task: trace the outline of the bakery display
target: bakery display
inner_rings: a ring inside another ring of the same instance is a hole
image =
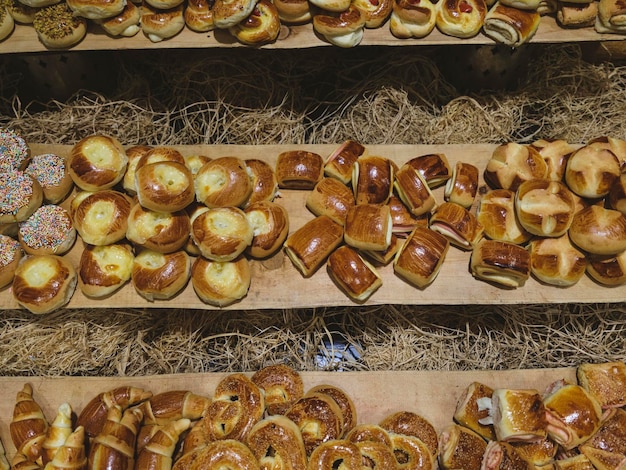
[[[140,24],[141,14],[140,9],[134,2],[126,2],[126,3],[120,13],[114,16],[102,18],[97,22],[106,33],[114,37],[131,37],[135,35],[141,30]]]
[[[160,161],[141,165],[141,159],[135,171],[135,187],[139,203],[144,207],[159,212],[173,212],[182,211],[194,201],[194,179],[192,173],[185,164],[174,161]]]
[[[254,258],[266,258],[273,255],[282,248],[283,244],[287,237],[289,232],[289,216],[287,210],[282,206],[276,203],[269,201],[259,201],[247,206],[244,211],[248,223],[252,230],[252,239],[246,250],[249,255]]]
[[[196,200],[209,207],[243,206],[251,196],[254,189],[245,163],[242,159],[232,156],[228,156],[213,159],[202,166],[195,175],[194,182]]]
[[[231,34],[244,44],[253,46],[257,46],[275,41],[279,34],[281,25],[278,11],[274,4],[268,0],[259,0],[250,15],[242,21],[229,28]]]

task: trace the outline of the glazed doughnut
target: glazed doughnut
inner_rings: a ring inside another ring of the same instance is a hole
[[[539,152],[532,146],[512,142],[500,145],[495,148],[484,172],[485,181],[493,188],[501,188],[516,191],[521,182],[533,179],[545,179],[548,174],[548,168],[547,164]]]
[[[392,446],[391,447],[393,453],[396,457],[398,468],[406,469],[425,470],[436,470],[437,468],[435,457],[427,445],[420,439],[412,435],[407,435],[391,433]]]
[[[190,170],[184,164],[173,161],[163,161],[141,165],[141,159],[135,171],[135,185],[139,202],[143,207],[159,212],[174,212],[183,210],[194,201],[194,180]]]
[[[96,20],[110,18],[121,14],[124,9],[126,2],[123,0],[66,0],[67,4],[76,17],[77,16],[93,20]]]
[[[158,212],[147,209],[137,203],[131,210],[128,219],[128,224],[126,236],[128,240],[142,247],[163,253],[168,253],[180,250],[185,246],[190,235],[191,225],[189,216],[186,211],[166,212]]]
[[[15,271],[23,255],[23,250],[18,240],[15,239],[6,235],[0,234],[0,289],[1,289],[12,283]]]
[[[233,260],[243,253],[253,240],[253,230],[244,212],[236,207],[216,207],[203,212],[193,219],[191,226],[191,235],[195,243],[204,257],[210,260],[224,262]]]
[[[132,248],[128,243],[121,243],[101,246],[86,245],[79,261],[78,272],[78,284],[80,289],[86,296],[94,298],[102,298],[112,294],[131,279],[134,256]]]
[[[206,32],[211,31],[215,28],[213,18],[213,13],[212,8],[215,2],[212,0],[188,0],[184,13],[185,24],[192,30],[198,32]]]
[[[66,3],[62,2],[53,5],[45,6],[36,12],[33,21],[33,26],[37,33],[39,39],[46,47],[55,49],[68,48],[75,45],[85,37],[87,29],[87,21],[85,18],[74,16],[72,11]]]
[[[43,314],[51,312],[67,304],[73,295],[77,282],[75,269],[70,262],[61,256],[53,255],[31,255],[22,259],[16,270],[12,285],[13,296],[18,303],[34,314]]]
[[[178,6],[164,10],[158,10],[144,2],[142,5],[142,13],[140,21],[142,30],[146,37],[152,42],[156,43],[175,36],[182,31],[185,25],[185,21],[183,15],[184,3],[180,3]]]
[[[316,14],[313,18],[313,25],[316,32],[321,35],[330,43],[336,46],[344,48],[349,48],[357,46],[361,41],[363,37],[365,24],[365,15],[351,2],[349,8],[334,15],[328,14]]]
[[[331,440],[340,439],[343,426],[343,414],[336,401],[326,394],[315,394],[311,393],[295,402],[285,415],[297,425],[301,432],[307,454],[309,455],[322,443]]]
[[[324,470],[336,468],[342,468],[356,470],[362,468],[362,457],[358,447],[354,443],[341,439],[336,440],[331,440],[320,443],[310,454],[307,470]]]
[[[70,192],[73,187],[73,181],[70,175],[64,158],[55,154],[42,154],[33,156],[25,171],[36,179],[42,187],[44,201],[52,204],[56,204],[63,200]]]
[[[226,439],[211,442],[198,453],[190,464],[189,470],[214,470],[229,469],[262,470],[256,458],[249,448],[243,443],[234,439]]]
[[[251,176],[252,186],[252,192],[248,199],[247,204],[249,205],[259,201],[273,201],[277,194],[278,188],[278,182],[273,168],[265,161],[257,159],[247,159],[245,162],[246,168]]]
[[[24,221],[19,223],[19,240],[25,252],[33,255],[52,254],[61,255],[67,252],[73,245],[76,239],[76,231],[73,225],[69,214],[65,209],[60,206],[51,204],[40,206],[30,217]]]
[[[323,158],[317,153],[299,150],[281,152],[277,159],[275,173],[280,188],[310,190],[317,184],[322,177],[323,173]]]
[[[433,194],[430,188],[419,172],[414,169],[411,165],[405,163],[396,173],[393,185],[402,201],[413,215],[418,216],[431,213],[436,209],[437,204]]]
[[[241,373],[232,373],[223,378],[216,386],[208,411],[201,421],[207,434],[211,440],[235,439],[245,441],[252,427],[262,419],[265,408],[264,394],[260,388],[247,376]]]
[[[120,241],[125,237],[128,225],[128,219],[133,201],[125,194],[114,190],[104,190],[77,196],[79,202],[70,212],[74,226],[84,243],[95,245],[106,245]]]
[[[138,293],[149,301],[170,299],[180,292],[186,285],[190,277],[191,259],[183,250],[164,254],[149,250],[143,250],[134,258],[131,273],[131,278],[133,285]]]
[[[393,0],[384,0],[380,1],[376,0],[354,0],[353,3],[356,8],[360,10],[365,19],[365,28],[378,28],[388,19],[391,14],[393,7]]]
[[[6,169],[17,170],[23,170],[27,166],[30,159],[30,150],[23,138],[19,136],[16,132],[6,128],[0,128],[0,171],[4,172]]]
[[[392,161],[384,157],[374,156],[364,156],[357,159],[352,167],[353,169],[351,182],[354,193],[356,204],[386,204],[393,192],[393,187],[396,169]]]
[[[106,33],[114,37],[131,37],[137,34],[141,29],[139,22],[141,17],[140,9],[131,1],[126,1],[123,9],[118,15],[97,21],[97,22]]]
[[[215,27],[221,29],[227,29],[245,20],[252,12],[258,0],[216,0],[212,10],[213,10],[213,18]]]
[[[281,24],[278,11],[273,3],[269,0],[259,0],[256,5],[251,14],[239,23],[229,28],[229,32],[238,39],[241,43],[254,46],[273,42],[277,39],[280,32]]]
[[[253,191],[251,179],[244,161],[238,157],[226,156],[213,159],[199,169],[195,177],[195,187],[196,199],[208,207],[225,207],[230,206],[241,207],[247,202]]]
[[[15,22],[23,24],[32,24],[34,20],[34,16],[38,8],[36,8],[29,6],[22,2],[18,0],[9,0],[7,3],[7,9],[9,13],[13,18]]]
[[[420,288],[424,288],[433,282],[437,276],[440,270],[450,245],[449,240],[442,235],[426,227],[417,226],[402,245],[393,261],[394,272],[410,283]]]
[[[74,182],[81,190],[94,191],[111,188],[122,180],[127,167],[128,158],[124,149],[119,141],[113,137],[102,135],[92,135],[78,141],[72,148],[68,160],[69,172]]]
[[[347,244],[338,248],[332,252],[328,259],[327,266],[328,273],[331,278],[346,295],[356,302],[365,302],[382,284],[382,278],[374,266],[367,261],[354,249]],[[365,251],[369,253],[370,249]]]
[[[376,442],[381,443],[388,447],[391,447],[391,438],[389,432],[377,424],[358,424],[348,432],[343,438],[355,443],[366,442]]]
[[[310,5],[308,0],[274,0],[273,2],[278,12],[281,22],[292,24],[299,24],[309,22],[312,18]]]
[[[247,295],[251,281],[251,270],[248,260],[243,255],[232,261],[221,262],[208,260],[200,255],[193,263],[191,277],[193,287],[197,296],[205,303],[219,307],[227,306],[242,299]]]
[[[9,12],[9,10],[3,5],[0,9],[0,41],[4,40],[11,35],[15,27],[15,23],[13,17]]]
[[[12,170],[7,172],[2,173],[2,179],[0,179],[0,224],[7,224],[26,220],[36,209],[40,207],[43,201],[43,190],[37,180],[25,172]]]
[[[477,167],[471,164],[458,161],[453,169],[451,178],[447,181],[444,191],[444,197],[446,201],[458,204],[466,208],[470,208],[473,204],[478,191],[479,177],[479,171]]]
[[[265,394],[266,410],[270,415],[282,415],[299,399],[304,396],[304,387],[301,375],[294,369],[284,364],[275,364],[264,367],[253,374],[251,380],[263,390]]]
[[[356,249],[363,250],[384,251],[390,246],[392,233],[392,221],[389,206],[385,205],[369,204],[361,204],[350,207],[347,211],[344,228],[344,240],[347,244]]]
[[[252,229],[253,237],[246,251],[250,256],[257,258],[266,258],[274,254],[282,247],[284,242],[288,235],[289,227],[289,218],[287,210],[282,206],[276,203],[268,201],[260,201],[246,207],[244,211],[249,224]]]
[[[485,0],[446,0],[438,3],[436,22],[437,28],[443,33],[450,36],[460,38],[470,38],[476,36],[480,31],[483,25],[488,9]]]
[[[326,215],[339,224],[344,225],[349,209],[355,205],[354,194],[350,188],[339,180],[333,177],[323,177],[308,194],[305,203],[307,208],[315,215]]]
[[[430,217],[429,227],[433,230],[443,235],[454,245],[463,250],[471,250],[476,244],[483,237],[484,229],[474,214],[462,206],[451,202],[445,202],[439,206],[435,213]]]
[[[436,14],[437,6],[429,0],[422,1],[408,0],[394,0],[393,7],[390,19],[390,31],[394,36],[402,39],[407,38],[421,38],[430,34],[435,27],[436,23]]]
[[[438,451],[438,436],[434,427],[430,421],[417,413],[409,411],[398,411],[387,416],[378,424],[384,429],[393,434],[411,436],[415,437],[422,441],[432,456],[436,456]],[[392,446],[393,444],[393,435],[392,437]]]
[[[340,434],[342,437],[356,426],[357,421],[357,410],[350,396],[342,389],[340,387],[328,384],[320,384],[309,389],[304,397],[308,396],[322,394],[327,395],[335,401],[341,410],[343,426]]]
[[[615,255],[626,250],[626,218],[621,212],[596,205],[592,205],[574,214],[573,219],[568,232],[573,243],[585,252],[598,255]]]
[[[127,167],[122,180],[123,189],[130,195],[136,195],[135,174],[137,166],[141,158],[154,147],[143,145],[135,145],[125,150],[128,160]]]
[[[557,238],[539,238],[530,241],[529,246],[531,266],[531,272],[536,278],[545,283],[550,285],[567,286],[573,285],[581,279],[585,272],[587,264],[587,259],[584,253],[573,245],[568,235],[565,234]]]
[[[261,420],[252,427],[246,439],[246,443],[259,462],[262,469],[287,468],[293,470],[307,470],[307,456],[300,430],[293,421],[280,414],[273,414]]]
[[[588,198],[600,198],[606,196],[615,182],[619,179],[621,172],[620,162],[614,152],[607,148],[596,145],[587,145],[578,149],[569,157],[565,172],[565,181],[570,190],[581,197]]]

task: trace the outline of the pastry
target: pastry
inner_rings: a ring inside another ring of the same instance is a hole
[[[308,22],[312,19],[311,6],[308,0],[274,0],[273,2],[277,9],[281,22],[289,24],[300,24]]]
[[[452,174],[452,169],[445,154],[441,153],[436,153],[432,154],[427,154],[411,158],[406,163],[420,173],[421,176],[431,189],[445,184],[450,178]]]
[[[483,33],[498,43],[513,47],[518,47],[530,41],[538,29],[541,17],[537,11],[532,9],[524,10],[514,7],[504,5],[502,2],[498,1],[487,13],[483,26]]]
[[[548,167],[548,179],[555,181],[562,181],[564,176],[565,170],[569,157],[574,151],[576,148],[566,141],[561,139],[552,140],[540,139],[533,142],[531,146],[535,148],[544,159]]]
[[[75,197],[79,201],[70,212],[74,226],[84,243],[95,245],[106,245],[120,241],[125,237],[128,225],[128,218],[132,205],[132,201],[126,194],[113,190],[105,190],[92,193],[88,192],[80,193]]]
[[[406,468],[417,468],[427,470],[433,470],[437,469],[437,464],[435,456],[431,452],[427,445],[420,439],[415,436],[391,433],[391,437],[392,443],[391,448],[393,453],[396,457],[396,461],[399,468],[403,466]]]
[[[306,392],[305,397],[312,395],[324,394],[330,397],[337,403],[342,414],[342,428],[339,435],[343,436],[354,428],[358,420],[357,417],[357,410],[351,398],[345,390],[337,386],[328,384],[321,384],[312,387]]]
[[[139,203],[145,208],[160,212],[174,212],[183,210],[194,201],[194,178],[190,171],[184,164],[172,161],[163,161],[141,165],[141,160],[135,172],[135,186]]]
[[[305,203],[307,208],[316,216],[323,215],[327,215],[339,224],[344,225],[349,209],[355,205],[354,195],[351,189],[339,180],[332,177],[323,177],[308,194]]]
[[[419,414],[409,411],[399,411],[386,416],[379,424],[381,427],[389,432],[392,438],[392,447],[393,445],[393,436],[398,435],[411,436],[420,440],[425,446],[433,457],[437,455],[439,450],[438,437],[437,433],[433,425],[430,421]]]
[[[392,219],[392,231],[397,234],[404,234],[409,233],[418,226],[428,227],[428,214],[424,214],[419,216],[412,215],[402,200],[393,193],[387,204],[389,207]]]
[[[216,207],[203,212],[194,219],[191,224],[191,235],[197,247],[205,258],[218,262],[232,261],[244,252],[251,243],[253,238],[253,229],[243,211],[236,207]]]
[[[244,206],[250,197],[253,190],[251,179],[244,161],[237,157],[226,156],[213,159],[201,167],[196,174],[194,183],[197,201],[202,203],[209,207],[222,207],[231,206],[240,207]]]
[[[362,461],[371,464],[370,468],[379,469],[393,469],[397,468],[397,461],[395,456],[391,447],[380,442],[370,441],[363,441],[361,442],[355,442],[356,446],[361,454]]]
[[[173,212],[159,212],[147,209],[139,204],[135,204],[131,210],[128,217],[128,223],[126,237],[129,241],[139,246],[163,253],[167,253],[177,251],[183,248],[186,244],[190,235],[191,225],[189,216],[185,210]]]
[[[180,292],[186,285],[190,277],[191,265],[190,257],[182,250],[171,253],[161,253],[146,249],[142,251],[134,258],[131,273],[131,280],[136,292],[149,301],[170,299]]]
[[[91,135],[80,140],[72,147],[68,160],[69,172],[72,179],[79,188],[86,191],[94,191],[111,188],[121,181],[126,170],[128,158],[122,145],[116,138],[104,135]]]
[[[525,461],[513,445],[507,442],[497,441],[490,441],[487,445],[480,469],[481,470],[530,470],[534,467],[529,462]]]
[[[439,437],[439,445],[440,451],[438,455],[438,460],[440,465],[443,470],[465,469],[479,469],[486,449],[487,443],[482,436],[469,429],[457,424],[453,424],[446,427],[441,433]]]
[[[540,238],[531,240],[528,247],[530,254],[531,270],[531,274],[544,283],[561,287],[574,285],[580,280],[585,273],[587,266],[587,258],[584,253],[574,246],[571,242],[568,235],[565,234],[560,237],[554,238]]]
[[[347,433],[344,438],[354,443],[367,442],[375,442],[380,443],[389,448],[391,447],[391,437],[389,432],[377,424],[370,424],[362,423],[358,424]]]
[[[139,405],[144,413],[144,424],[155,424],[164,425],[173,420],[188,419],[194,421],[200,419],[208,412],[208,408],[211,402],[210,397],[197,394],[189,390],[183,389],[165,391],[154,395]]]
[[[519,222],[516,215],[515,206],[515,193],[507,189],[495,189],[490,190],[481,197],[477,212],[477,220],[483,227],[485,236],[491,239],[520,245],[526,243],[532,236]]]
[[[288,256],[296,268],[305,277],[309,277],[313,275],[321,265],[325,262],[327,258],[343,241],[343,227],[339,224],[333,221],[330,217],[322,215],[314,218],[292,233],[288,237],[284,244],[285,252]]]
[[[280,414],[273,414],[262,419],[252,427],[246,439],[246,443],[258,461],[261,469],[287,468],[295,470],[305,470],[307,466],[307,458],[303,440],[299,429],[293,421]]]
[[[42,188],[43,192],[43,200],[51,204],[56,204],[62,201],[69,194],[73,187],[73,181],[70,175],[64,158],[58,155],[49,153],[45,154],[36,155],[32,158],[25,171],[36,179]]]
[[[277,194],[278,190],[278,182],[273,168],[265,161],[257,159],[247,159],[245,162],[246,168],[251,176],[252,192],[247,201],[248,206],[249,205],[259,201],[273,201]]]
[[[0,182],[0,224],[7,224],[24,221],[41,206],[43,199],[43,189],[37,180],[25,172],[13,170],[3,173]]]
[[[85,18],[95,20],[113,17],[119,15],[124,9],[126,1],[121,0],[66,0],[67,4],[74,14],[76,16]]]
[[[278,11],[273,3],[268,0],[259,0],[250,15],[242,21],[229,28],[229,32],[234,36],[242,43],[247,45],[256,46],[273,42],[277,39],[280,32],[281,24]]]
[[[13,415],[8,426],[11,440],[16,449],[18,455],[22,456],[27,460],[35,461],[42,458],[44,452],[43,445],[49,426],[43,411],[39,403],[34,399],[33,392],[33,386],[29,383],[25,383],[22,389],[17,392],[13,409]]]
[[[336,46],[344,48],[349,48],[357,46],[361,41],[363,37],[365,24],[365,16],[353,3],[349,3],[348,8],[334,15],[326,14],[317,14],[313,16],[313,25],[316,32],[321,35],[330,43]],[[335,0],[331,3],[337,3]]]
[[[537,469],[541,470],[544,466],[548,466],[555,460],[557,453],[560,449],[558,445],[549,436],[544,439],[533,442],[515,442],[511,443],[519,455],[525,460],[535,465]]]
[[[184,17],[186,25],[192,30],[198,32],[206,32],[211,31],[215,28],[213,18],[213,13],[212,8],[215,2],[212,0],[188,0],[184,12]]]
[[[454,245],[464,250],[471,250],[483,236],[484,230],[474,214],[456,203],[446,202],[439,206],[435,212],[431,217],[429,224],[430,229],[443,235]]]
[[[362,156],[353,165],[353,171],[351,181],[356,204],[386,204],[392,194],[395,175],[395,167],[391,160],[384,157],[376,156]]]
[[[143,151],[141,148],[134,150],[141,154],[141,155],[136,165],[135,171],[148,164],[164,162],[174,162],[182,164],[186,166],[187,163],[184,156],[176,148],[169,146],[159,145]]]
[[[60,206],[50,204],[41,206],[30,217],[24,221],[19,223],[18,237],[23,249],[26,253],[34,255],[49,254],[61,255],[66,253],[73,245],[76,239],[76,231],[73,225],[68,212]]]
[[[619,211],[626,216],[626,173],[622,173],[619,179],[615,182],[611,188],[607,197],[607,201],[610,207],[611,208]]]
[[[403,244],[397,253],[393,263],[394,271],[399,275],[410,283],[420,288],[424,288],[433,282],[440,270],[450,245],[449,241],[442,235],[428,228],[417,227],[409,236]]]
[[[183,157],[184,163],[189,169],[194,177],[194,178],[202,166],[212,160],[212,158],[206,155],[198,154],[192,155],[186,155]]]
[[[0,234],[0,290],[12,283],[15,271],[23,255],[23,251],[19,242],[13,238],[6,235]]]
[[[4,4],[0,9],[0,41],[2,41],[11,35],[15,28],[15,22],[13,16],[9,12],[8,8]]]
[[[191,275],[192,285],[197,296],[205,303],[219,307],[227,306],[242,299],[247,295],[251,282],[251,269],[247,258],[241,256],[231,261],[212,261],[200,256],[193,262]]]
[[[597,255],[615,255],[626,250],[626,218],[621,212],[596,205],[592,205],[575,213],[572,222],[568,231],[571,241],[577,246],[585,252]]]
[[[565,182],[571,191],[580,196],[586,198],[600,198],[606,196],[615,182],[619,179],[621,172],[620,162],[615,154],[611,150],[595,145],[587,145],[580,148],[573,153],[568,160],[565,173]]]
[[[32,24],[34,20],[34,16],[38,8],[33,7],[29,6],[22,2],[18,0],[12,0],[7,3],[7,9],[9,13],[13,18],[15,22],[23,24]]]
[[[106,33],[114,37],[131,37],[137,34],[141,29],[140,23],[141,13],[139,7],[131,1],[126,1],[123,10],[118,14],[112,17],[99,20],[97,22]]]
[[[588,263],[586,267],[586,272],[590,277],[601,285],[610,286],[619,286],[626,283],[626,251],[613,256],[604,256],[590,255],[588,258]]]
[[[382,284],[382,279],[376,268],[360,256],[358,252],[350,246],[344,245],[332,252],[328,259],[327,264],[329,275],[345,294],[350,298],[357,302],[365,302]]]
[[[73,411],[69,402],[63,402],[57,409],[54,419],[48,427],[45,438],[42,444],[43,451],[41,454],[41,460],[47,463],[53,460],[55,455],[72,433],[73,427]],[[84,428],[80,429],[82,441],[79,443],[84,447]]]
[[[626,140],[612,136],[608,136],[604,135],[606,136],[601,136],[590,139],[587,143],[589,146],[607,149],[611,151],[615,154],[618,160],[623,171],[626,167]]]
[[[573,195],[566,185],[562,182],[543,179],[526,181],[520,184],[516,192],[515,203],[516,215],[521,226],[527,231],[532,234],[545,237],[558,237],[566,233],[570,226],[574,217],[575,203]]]
[[[515,192],[519,185],[524,181],[535,179],[546,179],[548,172],[548,168],[547,164],[539,152],[532,146],[512,142],[500,145],[495,148],[484,172],[485,181],[493,188],[509,189]],[[523,16],[527,13],[517,9]],[[497,4],[493,9],[497,9],[502,6]],[[501,7],[507,10],[511,7]]]
[[[613,468],[618,468],[625,463],[626,446],[626,442],[623,430],[626,423],[626,412],[620,408],[616,408],[603,422],[598,431],[588,440],[580,446],[580,452],[590,460],[594,464],[594,468],[605,470]]]
[[[603,0],[598,2],[598,8],[595,26],[596,31],[600,33],[613,33],[622,34],[626,31],[625,14],[624,9],[620,2],[615,0]]]
[[[41,43],[45,46],[52,49],[60,49],[72,47],[78,43],[85,37],[87,30],[87,20],[81,17],[74,16],[72,11],[65,2],[47,5],[43,7],[36,12],[33,19],[33,26]]]
[[[336,439],[320,443],[311,453],[309,457],[308,470],[322,470],[336,468],[361,468],[362,459],[361,454],[357,446],[349,441],[341,439]]]
[[[434,196],[428,185],[418,171],[408,164],[404,164],[396,173],[393,185],[402,201],[413,215],[418,216],[431,213],[436,210],[437,204]]]
[[[393,0],[384,0],[380,1],[374,0],[354,0],[353,3],[356,8],[360,10],[365,19],[365,27],[373,29],[382,26],[390,16],[393,8]]]
[[[136,145],[130,147],[125,150],[128,160],[127,167],[122,180],[122,184],[123,188],[128,194],[132,196],[136,195],[135,176],[135,172],[138,164],[142,157],[150,151],[153,147],[146,145]]]
[[[264,391],[266,408],[267,413],[271,415],[283,415],[296,401],[304,396],[304,387],[303,380],[299,372],[287,365],[278,363],[263,367],[252,375],[251,380],[256,384]]]
[[[178,6],[162,10],[155,8],[144,1],[141,8],[142,12],[140,22],[143,33],[151,42],[156,43],[166,40],[175,36],[180,33],[185,26],[185,20],[183,15],[184,3],[180,3]]]
[[[586,3],[577,3],[563,2],[559,1],[556,13],[557,23],[564,28],[579,28],[594,27],[597,20],[598,12],[598,2],[594,1]]]
[[[234,439],[226,439],[211,442],[197,453],[189,467],[190,470],[218,470],[226,468],[243,468],[251,470],[260,470],[258,462],[251,450],[243,443]]]
[[[528,279],[530,275],[530,255],[528,251],[522,247],[508,242],[487,239],[483,239],[476,246],[472,252],[470,259],[470,269],[473,276],[478,279],[494,283],[502,287],[513,288],[522,287]]]
[[[317,184],[322,177],[323,173],[323,158],[317,153],[300,150],[293,150],[280,153],[277,158],[275,172],[279,187],[285,189],[303,189],[310,190]]]
[[[509,389],[495,388],[491,398],[491,408],[490,415],[493,420],[494,429],[497,440],[503,442],[530,442],[544,439],[547,435],[546,428],[547,424],[546,411],[541,395],[535,390],[529,389]]]
[[[444,197],[446,201],[458,204],[466,208],[470,208],[473,204],[478,191],[479,177],[479,172],[477,167],[471,164],[458,161],[455,165],[451,177],[447,180],[444,191]]]
[[[101,432],[92,439],[89,443],[88,468],[107,468],[113,461],[118,468],[129,468],[134,466],[136,442],[136,438],[141,427],[142,413],[139,408],[130,408],[123,411],[119,406],[114,406],[109,409]]]
[[[134,465],[137,469],[146,468],[154,468],[160,465],[164,468],[172,468],[178,448],[178,443],[180,439],[186,432],[189,428],[191,424],[191,420],[183,417],[182,419],[172,420],[156,430],[150,441],[137,452],[137,456]]]
[[[577,371],[577,375],[578,383],[590,393],[600,404],[603,409],[609,409],[623,407],[626,403],[626,365],[618,361],[611,361],[597,364],[591,363],[583,363],[578,366]]]
[[[493,389],[487,385],[479,382],[472,382],[466,388],[458,399],[453,418],[459,424],[475,432],[481,436],[486,440],[496,440],[495,433],[492,424],[483,424],[484,421],[489,419],[489,410],[482,405],[485,400],[490,400],[493,393]]]
[[[215,27],[221,29],[227,29],[241,22],[250,15],[256,6],[257,0],[216,0],[213,6],[213,18]]]
[[[13,130],[6,128],[0,128],[0,171],[4,171],[8,169],[15,170],[21,170],[25,169],[29,162],[30,158],[30,150],[24,139]]]
[[[391,239],[388,249],[380,251],[376,250],[361,250],[360,254],[364,255],[370,259],[374,264],[378,264],[380,266],[385,266],[389,264],[395,257],[397,253],[400,248],[401,242],[399,237],[394,233],[392,233]]]
[[[246,249],[248,254],[255,258],[266,258],[277,252],[282,246],[287,237],[289,230],[289,218],[287,210],[282,206],[276,203],[268,201],[259,201],[246,207],[244,211],[248,223],[252,229],[252,239],[249,245]]]
[[[392,223],[390,211],[388,205],[364,204],[352,206],[348,211],[345,219],[344,232],[344,240],[347,244],[356,249],[363,250],[383,251],[387,249],[391,243],[392,229]]]
[[[347,185],[351,182],[353,167],[359,157],[365,153],[365,147],[361,144],[353,140],[347,140],[333,150],[326,160],[324,167],[324,173],[328,176],[335,178]]]
[[[412,38],[422,38],[428,36],[436,26],[437,6],[429,0],[394,0],[392,12],[390,18],[390,31],[394,36],[403,39]]]
[[[144,4],[148,5],[156,10],[161,11],[169,10],[175,8],[184,3],[183,0],[144,0]]]
[[[470,38],[475,36],[480,32],[485,20],[488,9],[484,0],[446,0],[438,4],[436,22],[437,28],[443,33],[450,36],[460,38]]]
[[[102,246],[86,245],[82,253],[77,269],[78,275],[78,286],[82,293],[89,297],[96,298],[106,297],[115,292],[130,280],[134,257],[132,247],[125,243],[115,243]]]
[[[31,255],[24,258],[16,269],[12,285],[13,295],[18,304],[35,314],[46,314],[58,309],[67,304],[73,295],[77,281],[75,269],[69,261],[57,255]]]

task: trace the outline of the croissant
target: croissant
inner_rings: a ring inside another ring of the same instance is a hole
[[[146,470],[172,468],[173,458],[181,434],[189,428],[191,424],[190,420],[186,418],[182,418],[171,422],[157,431],[152,438],[144,447],[138,455],[134,468],[136,470]]]
[[[123,411],[120,405],[113,405],[109,410],[101,432],[93,439],[88,458],[88,470],[115,469],[132,469],[134,465],[136,439],[143,417],[141,409],[137,407]]]
[[[45,439],[48,428],[48,423],[40,406],[33,398],[33,386],[27,383],[23,387],[17,394],[12,420],[9,426],[11,438],[18,453],[24,454],[27,459],[34,462],[40,457],[43,451],[43,443]]]
[[[173,390],[160,393],[153,396],[141,404],[144,415],[144,423],[166,424],[170,421],[185,418],[192,420],[196,420],[202,417],[206,413],[211,402],[211,398],[199,395],[187,390]]]
[[[65,442],[58,449],[52,460],[45,465],[44,470],[62,470],[66,469],[77,470],[87,470],[87,459],[85,451],[85,434],[83,426],[78,426],[67,438]]]
[[[43,444],[43,462],[46,463],[53,460],[58,449],[66,442],[67,438],[71,435],[73,430],[72,423],[72,409],[69,403],[65,402],[58,407],[57,414],[54,420],[48,429]]]
[[[10,465],[8,461],[6,456],[6,452],[3,444],[1,440],[0,441],[0,470],[10,470]]]
[[[10,468],[13,470],[41,470],[42,467],[38,464],[30,460],[23,454],[17,452],[12,459]]]

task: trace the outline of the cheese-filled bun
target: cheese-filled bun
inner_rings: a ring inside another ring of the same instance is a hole
[[[174,212],[182,210],[194,201],[194,178],[186,164],[173,161],[162,161],[143,165],[139,163],[135,173],[135,185],[139,202],[143,207],[160,212]]]
[[[230,206],[241,207],[248,201],[253,189],[250,174],[243,159],[232,156],[226,156],[213,159],[199,169],[195,177],[195,191],[197,200],[209,207],[225,207]]]
[[[128,163],[128,158],[124,148],[116,138],[104,135],[93,135],[82,139],[73,146],[68,159],[70,176],[79,188],[86,191],[94,191],[111,188],[123,179]]]
[[[260,201],[246,207],[244,211],[249,224],[253,232],[253,238],[246,250],[252,256],[256,258],[265,258],[277,252],[282,246],[288,234],[289,228],[289,218],[287,210],[282,206],[276,203],[269,201]]]
[[[149,301],[170,299],[180,292],[186,285],[190,277],[191,259],[183,250],[165,254],[146,249],[140,252],[134,259],[131,274],[131,280],[137,292]]]
[[[105,245],[121,241],[126,235],[130,211],[133,204],[131,199],[123,193],[112,190],[104,190],[91,193],[87,193],[84,197],[77,196],[79,201],[71,212],[74,226],[85,243],[95,245]]]
[[[109,18],[120,14],[124,9],[126,2],[125,0],[66,0],[67,4],[76,16],[94,20]]]
[[[185,210],[173,212],[159,212],[144,208],[144,207],[137,203],[131,210],[129,215],[127,232],[126,236],[128,240],[140,246],[159,252],[166,253],[176,251],[182,249],[186,244],[190,235],[191,224],[189,216]]]
[[[78,281],[79,289],[86,295],[93,298],[102,298],[111,295],[124,285],[131,277],[134,256],[132,248],[128,243],[117,243],[108,245],[100,246],[86,245],[79,262],[78,271]]]
[[[224,307],[242,299],[247,295],[251,282],[251,273],[248,260],[242,255],[234,260],[222,262],[209,260],[203,257],[199,257],[193,262],[191,278],[194,290],[200,299],[205,303],[219,307]]]

